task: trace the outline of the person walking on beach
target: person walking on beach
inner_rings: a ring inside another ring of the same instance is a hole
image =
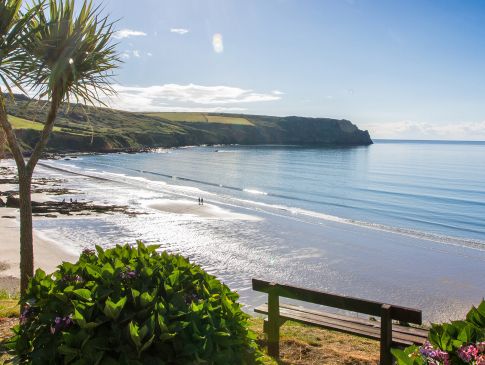
[[[204,205],[204,201],[202,197],[201,199],[200,197],[201,205]]]
[[[201,199],[199,196],[198,201],[198,205],[201,205]]]

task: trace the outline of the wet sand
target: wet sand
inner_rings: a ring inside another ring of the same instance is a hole
[[[179,199],[175,200],[171,199],[166,199],[151,203],[147,205],[150,208],[168,213],[181,214],[188,214],[204,218],[226,219],[247,220],[261,220],[257,216],[239,213],[220,207],[216,205],[204,202],[202,206],[196,201]]]
[[[1,239],[0,250],[1,254],[0,259],[0,288],[12,292],[18,290],[18,279],[20,276],[19,266],[20,262],[19,244],[20,236],[19,230],[18,209],[10,208],[0,208],[0,235]],[[34,231],[34,261],[35,269],[40,268],[49,273],[55,271],[56,267],[63,261],[67,261],[71,262],[77,259],[77,255],[73,252],[69,251],[53,241],[46,238]],[[13,218],[3,218],[8,216]]]

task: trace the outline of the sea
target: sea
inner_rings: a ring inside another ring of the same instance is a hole
[[[478,305],[485,294],[485,142],[375,140],[373,145],[353,147],[254,146],[224,145],[161,149],[149,153],[81,155],[42,162],[35,174],[66,179],[65,186],[76,191],[70,197],[83,201],[126,205],[143,214],[70,217],[35,220],[35,229],[75,252],[96,244],[104,247],[141,240],[146,243],[160,245],[160,249],[183,255],[222,280],[239,293],[247,311],[264,302],[266,296],[251,289],[251,278],[258,278],[421,309],[427,322],[461,318],[472,305]],[[203,198],[205,209],[199,209],[198,198]]]

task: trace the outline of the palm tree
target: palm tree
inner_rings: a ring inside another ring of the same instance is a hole
[[[37,10],[33,11],[27,22],[26,37],[19,37],[22,41],[18,51],[20,60],[14,64],[14,71],[7,74],[14,83],[36,92],[39,98],[47,98],[50,102],[49,108],[44,127],[28,161],[24,161],[20,145],[15,138],[11,125],[8,123],[3,100],[0,109],[0,122],[5,132],[9,146],[17,165],[19,180],[20,214],[20,248],[21,294],[27,289],[29,278],[33,276],[33,254],[31,184],[33,171],[45,148],[54,125],[59,110],[63,103],[72,101],[93,104],[102,103],[101,95],[113,93],[109,82],[113,71],[119,62],[115,47],[110,41],[113,34],[113,23],[108,22],[107,18],[100,15],[99,7],[93,8],[91,0],[83,0],[80,10],[76,13],[74,0],[48,0],[48,6],[37,5]],[[7,4],[21,2],[18,0],[8,0]],[[20,79],[15,79],[10,75],[17,75]]]

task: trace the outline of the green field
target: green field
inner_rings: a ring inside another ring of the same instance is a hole
[[[226,116],[216,115],[212,115],[204,113],[190,112],[160,112],[158,113],[146,113],[146,115],[158,117],[166,119],[175,122],[182,122],[205,123],[216,123],[220,124],[243,125],[255,125],[250,121],[243,117]]]
[[[249,125],[253,126],[254,124],[247,119],[242,117],[223,116],[209,115],[207,116],[209,123],[211,123],[232,124],[233,125]]]
[[[44,124],[37,122],[35,122],[25,119],[10,115],[8,115],[8,120],[11,124],[14,129],[26,129],[41,130],[44,128]],[[54,127],[53,131],[60,131],[61,129],[57,127]]]

